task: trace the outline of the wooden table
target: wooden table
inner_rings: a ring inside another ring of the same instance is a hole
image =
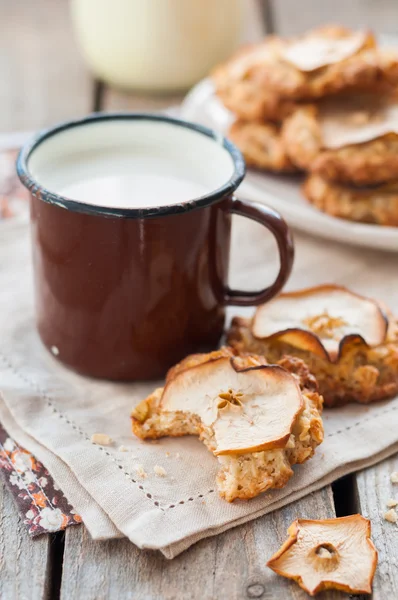
[[[157,553],[139,550],[127,541],[92,542],[83,526],[32,541],[28,536],[9,495],[0,482],[0,599],[5,600],[40,599],[44,598],[69,600],[132,599],[159,600],[168,599],[225,599],[300,600],[308,597],[298,586],[278,577],[265,567],[265,561],[285,539],[287,526],[297,517],[323,518],[360,512],[372,520],[373,539],[379,551],[379,564],[375,579],[373,599],[392,600],[398,597],[398,533],[396,527],[384,521],[382,516],[386,500],[390,497],[389,474],[398,470],[398,457],[394,457],[374,467],[348,477],[277,512],[199,543],[172,561],[168,561]],[[94,109],[109,110],[157,110],[180,101],[180,97],[151,97],[114,91],[94,82],[83,65],[73,38],[66,0],[0,0],[0,132],[36,129],[63,119],[84,115]],[[294,33],[319,23],[340,21],[349,25],[368,25],[379,31],[395,32],[398,25],[398,3],[394,0],[334,0],[330,2],[315,0],[276,0],[260,6],[251,0],[246,37],[255,38],[261,35],[261,15],[268,15],[267,27],[285,33]],[[326,600],[348,597],[340,593],[330,592],[321,596]],[[297,233],[296,242],[298,249],[306,236]]]

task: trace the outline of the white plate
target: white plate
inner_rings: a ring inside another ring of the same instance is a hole
[[[398,251],[398,228],[378,226],[351,222],[329,216],[320,212],[311,206],[300,193],[300,177],[279,176],[249,171],[239,190],[239,196],[262,202],[278,210],[288,222],[292,226],[309,233],[326,238],[357,245],[393,251]],[[209,79],[205,79],[193,88],[182,103],[180,114],[184,119],[202,124],[225,134],[229,125],[233,120],[233,116],[221,103],[215,95],[212,83]]]

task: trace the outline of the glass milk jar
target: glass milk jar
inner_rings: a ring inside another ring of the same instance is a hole
[[[81,49],[89,66],[97,77],[116,87],[156,91],[169,91],[186,89],[205,76],[219,62],[226,59],[237,46],[241,38],[244,0],[72,0],[72,15]]]

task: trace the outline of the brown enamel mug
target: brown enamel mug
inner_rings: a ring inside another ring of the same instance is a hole
[[[118,114],[95,114],[81,120],[66,123],[41,133],[22,149],[17,162],[18,176],[31,193],[31,217],[34,275],[38,330],[43,343],[61,362],[84,375],[117,380],[136,380],[162,377],[169,367],[190,353],[215,348],[223,332],[226,305],[255,305],[267,301],[280,290],[290,274],[293,260],[293,245],[287,225],[275,211],[261,204],[236,199],[233,194],[245,175],[244,159],[233,144],[208,128],[164,116],[122,113]],[[180,202],[147,206],[134,198],[133,207],[116,205],[112,198],[112,187],[107,191],[109,202],[78,201],[63,193],[65,182],[77,182],[83,173],[118,170],[119,162],[107,158],[120,156],[125,169],[140,169],[147,155],[159,171],[171,171],[201,183],[206,189],[206,194]],[[228,287],[228,273],[232,213],[258,221],[274,234],[279,249],[280,271],[271,287],[253,292],[233,290]]]

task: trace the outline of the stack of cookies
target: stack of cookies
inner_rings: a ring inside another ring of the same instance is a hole
[[[395,91],[398,84],[398,51],[378,47],[373,35],[368,32],[356,32],[340,27],[331,26],[312,31],[297,39],[268,38],[260,44],[242,49],[225,64],[218,67],[213,74],[217,95],[236,118],[228,134],[242,151],[249,166],[279,173],[309,172],[303,187],[304,195],[317,208],[334,216],[352,220],[383,225],[398,226],[398,98]]]

